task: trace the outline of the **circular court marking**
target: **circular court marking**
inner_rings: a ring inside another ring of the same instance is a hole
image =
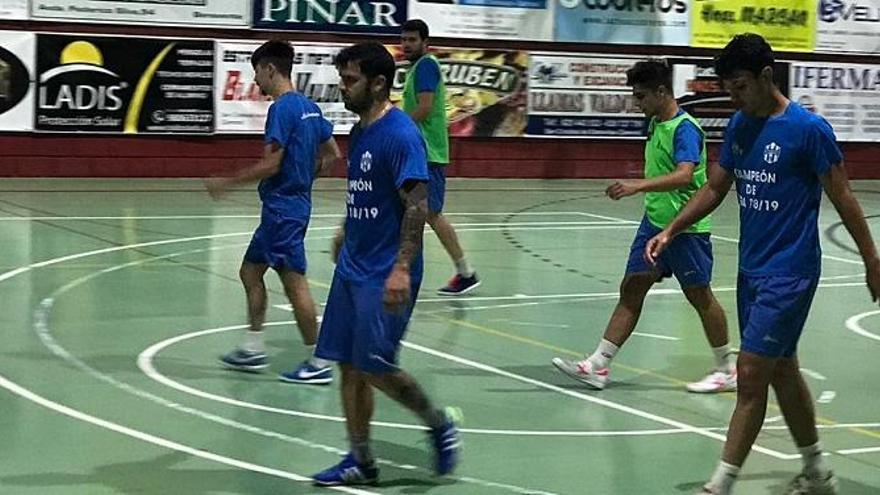
[[[880,335],[872,333],[864,329],[860,324],[861,320],[867,317],[880,314],[880,310],[875,310],[855,315],[846,320],[845,324],[847,328],[855,333],[880,342]]]
[[[319,420],[338,422],[345,422],[345,417],[335,416],[281,408],[254,403],[214,394],[185,385],[162,374],[155,367],[153,361],[161,351],[175,344],[188,340],[228,331],[246,329],[249,325],[235,325],[191,332],[158,342],[141,352],[137,360],[138,367],[150,378],[169,387],[185,393],[206,399],[231,405],[260,411]],[[644,430],[590,431],[566,430],[551,430],[545,431],[469,428],[460,428],[461,432],[477,434],[490,434],[512,436],[639,436],[688,433],[687,430],[675,428]],[[427,430],[423,425],[414,424],[374,421],[371,425],[393,428],[413,430]],[[290,325],[295,321],[266,322],[264,326]],[[403,346],[414,348],[404,341]]]

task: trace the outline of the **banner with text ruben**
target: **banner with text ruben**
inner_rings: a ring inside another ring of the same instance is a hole
[[[790,84],[791,100],[796,101],[809,110],[822,115],[832,126],[839,141],[880,141],[880,65],[846,64],[814,62],[797,62],[790,65]]]
[[[35,37],[33,33],[10,31],[0,31],[0,131],[29,131],[33,129],[34,88],[33,81],[33,65],[35,53]]]
[[[123,23],[141,23],[163,25],[209,26],[247,26],[250,22],[250,3],[242,0],[31,0],[31,14],[34,19]]]
[[[254,80],[254,73],[250,60],[251,54],[262,43],[241,41],[218,41],[215,84],[216,132],[239,133],[260,133],[264,131],[265,120],[271,101],[263,95]],[[321,44],[296,44],[292,78],[296,89],[317,103],[325,117],[334,124],[334,133],[341,134],[347,133],[358,118],[355,114],[345,109],[341,99],[338,85],[339,77],[332,60],[343,45]]]
[[[720,48],[725,46],[733,36],[740,33],[749,32],[760,34],[765,38],[775,51],[795,51],[812,52],[815,44],[817,11],[818,11],[816,0],[775,0],[771,2],[759,0],[694,0],[691,16],[691,46],[698,47]]]
[[[214,42],[206,40],[151,39],[70,35],[38,34],[37,39],[37,99],[35,127],[37,131],[111,133],[212,133],[214,125],[213,88],[214,66]]]
[[[526,127],[527,77],[528,52],[516,50],[490,50],[455,48],[432,48],[431,52],[438,58],[446,88],[446,108],[450,136],[514,137],[523,135]],[[409,65],[398,45],[386,46],[398,62],[391,98],[394,103],[400,105],[405,78]]]
[[[645,117],[636,105],[626,81],[626,71],[639,59],[633,58],[609,57],[597,55],[571,55],[544,53],[534,53],[530,55],[528,103],[528,123],[526,134],[537,136],[600,137],[639,137],[644,135]]]

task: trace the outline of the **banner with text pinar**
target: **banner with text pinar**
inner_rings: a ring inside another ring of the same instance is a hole
[[[691,46],[697,47],[722,48],[737,34],[749,32],[762,35],[775,51],[789,51],[812,52],[815,46],[817,13],[817,0],[775,0],[771,2],[756,0],[695,0],[691,13]]]
[[[354,0],[253,0],[253,26],[259,28],[303,31],[313,31],[379,34],[398,34],[400,26],[408,19],[407,0],[386,0],[382,1]]]
[[[261,43],[256,41],[217,41],[217,54],[215,83],[216,131],[224,133],[244,133],[257,134],[263,132],[268,109],[271,103],[270,99],[262,94],[254,79],[254,72],[251,62],[251,54]],[[339,90],[339,77],[333,61],[335,55],[346,45],[324,44],[296,44],[292,78],[296,89],[316,103],[325,117],[333,123],[335,134],[347,133],[358,119],[357,115],[345,109]]]

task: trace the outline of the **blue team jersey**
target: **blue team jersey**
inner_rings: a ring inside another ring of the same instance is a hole
[[[719,164],[735,177],[740,213],[739,267],[743,274],[755,276],[819,276],[821,252],[818,234],[818,214],[822,191],[819,178],[843,160],[832,129],[825,119],[806,110],[794,102],[790,102],[782,114],[767,118],[753,118],[739,112],[732,117],[726,130]]]
[[[339,256],[336,272],[342,279],[367,284],[383,284],[392,269],[398,255],[404,207],[398,191],[407,180],[428,181],[426,147],[419,130],[409,116],[400,109],[392,108],[382,117],[363,130],[357,125],[351,131],[348,154],[348,185],[344,243]],[[421,250],[411,264],[411,279],[414,284],[422,279],[422,255]]]
[[[275,142],[285,151],[280,169],[276,174],[261,181],[259,187],[259,194],[264,206],[283,216],[309,217],[311,209],[310,197],[312,184],[315,178],[317,153],[319,146],[332,137],[332,124],[323,117],[321,111],[316,104],[301,94],[294,92],[289,92],[282,95],[270,106],[266,120],[264,142],[268,144]]]

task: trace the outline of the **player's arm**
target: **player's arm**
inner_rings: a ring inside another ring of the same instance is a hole
[[[205,185],[212,197],[216,199],[221,197],[225,194],[227,190],[238,185],[254,182],[270,177],[278,172],[280,169],[284,153],[284,149],[276,142],[273,141],[264,145],[262,158],[254,164],[237,171],[234,175],[225,177],[216,177],[205,180]]]
[[[336,164],[341,158],[341,152],[334,138],[331,137],[321,144],[319,148],[316,166],[316,176],[324,176],[328,175]]]
[[[726,196],[734,182],[733,176],[725,169],[718,164],[714,163],[709,166],[708,181],[695,194],[667,227],[648,242],[645,249],[645,259],[651,263],[655,263],[658,256],[674,237],[713,211],[719,206]]]
[[[693,175],[696,165],[691,162],[682,162],[677,165],[675,170],[667,174],[649,179],[628,180],[616,181],[606,188],[605,194],[612,199],[617,200],[638,193],[671,191],[683,188],[690,184],[693,179]]]
[[[417,123],[423,122],[429,115],[434,104],[435,92],[421,92],[417,94],[417,99],[418,103],[416,108],[410,112],[410,117]]]
[[[384,303],[391,308],[399,307],[409,301],[411,288],[410,273],[410,264],[421,248],[425,223],[427,218],[428,208],[427,200],[428,196],[427,185],[425,181],[407,180],[399,190],[399,195],[404,207],[404,214],[401,222],[400,245],[394,266],[391,273],[386,281]]]
[[[847,230],[855,242],[866,269],[866,281],[873,301],[877,301],[880,296],[880,262],[875,245],[861,207],[851,190],[845,168],[842,162],[831,167],[827,173],[820,176],[820,181],[827,196],[834,206]]]

